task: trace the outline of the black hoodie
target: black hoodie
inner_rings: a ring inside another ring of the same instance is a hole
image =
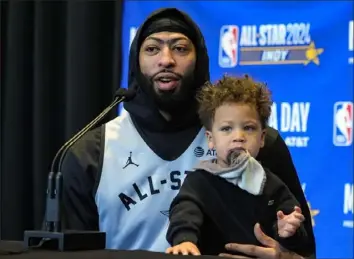
[[[196,76],[197,87],[201,87],[203,83],[209,79],[209,61],[203,36],[194,22],[186,15],[174,8],[159,10],[150,15],[138,31],[131,47],[129,65],[129,87],[135,89],[137,93],[135,99],[125,104],[125,108],[130,114],[139,133],[151,149],[164,160],[173,160],[186,150],[200,130],[201,125],[197,117],[196,106],[192,104],[188,112],[185,112],[182,116],[171,122],[165,121],[158,111],[156,106],[146,92],[141,89],[137,81],[138,69],[138,48],[139,36],[146,23],[156,15],[169,14],[184,16],[186,22],[194,29],[196,34],[200,39],[196,44],[197,55]],[[86,230],[99,230],[99,219],[95,200],[95,196],[100,179],[104,154],[104,144],[105,134],[104,125],[89,132],[68,151],[62,166],[62,171],[64,179],[63,190],[64,225],[67,229]],[[260,152],[257,158],[261,163],[279,177],[289,188],[299,202],[306,220],[304,224],[310,239],[309,248],[315,255],[315,243],[311,221],[311,215],[287,146],[276,130],[268,127],[266,137],[265,146]]]

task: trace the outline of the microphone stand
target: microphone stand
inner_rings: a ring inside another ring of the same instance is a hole
[[[46,230],[28,230],[24,232],[24,245],[27,249],[34,246],[45,249],[62,251],[85,250],[100,250],[105,249],[106,241],[106,233],[97,231],[88,231],[62,230],[61,217],[61,207],[63,179],[61,169],[66,154],[73,144],[74,144],[85,134],[90,130],[118,104],[124,101],[128,101],[134,97],[135,93],[126,89],[120,88],[116,92],[114,101],[92,121],[65,143],[56,154],[52,162],[51,170],[48,176],[48,183],[46,195],[45,229]],[[57,172],[55,172],[55,166],[58,159],[59,159],[58,168]]]

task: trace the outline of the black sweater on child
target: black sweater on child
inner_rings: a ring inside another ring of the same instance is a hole
[[[173,246],[187,241],[195,243],[203,255],[217,255],[220,253],[229,252],[225,250],[225,244],[230,243],[235,243],[252,244],[262,246],[255,237],[254,232],[254,227],[256,223],[260,223],[262,229],[265,233],[278,241],[286,248],[305,257],[309,255],[313,252],[305,249],[308,240],[305,229],[302,224],[294,236],[287,238],[283,238],[279,237],[277,229],[277,211],[281,210],[287,215],[294,211],[294,206],[300,206],[298,202],[284,183],[275,175],[268,171],[266,171],[267,178],[262,195],[253,195],[235,185],[220,177],[200,169],[188,174],[178,194],[173,201],[170,208],[170,223],[167,234],[167,240]]]

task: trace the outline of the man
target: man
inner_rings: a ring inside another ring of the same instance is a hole
[[[203,36],[195,23],[185,14],[173,8],[157,10],[141,25],[131,46],[129,65],[129,88],[136,90],[136,97],[131,101],[124,104],[126,112],[119,117],[88,133],[73,147],[67,155],[63,165],[64,184],[63,199],[66,224],[67,229],[86,230],[100,230],[107,233],[106,246],[110,249],[140,249],[163,252],[169,246],[165,238],[168,225],[168,209],[188,171],[200,160],[212,155],[208,150],[204,131],[198,118],[195,94],[209,78],[209,60]],[[311,240],[310,246],[315,254],[315,246],[309,210],[288,150],[284,142],[274,129],[268,129],[265,147],[257,158],[286,183],[299,201],[306,220],[305,224]],[[230,250],[237,250],[250,255],[254,254],[261,258],[297,258],[291,256],[297,256],[284,251],[277,242],[262,234],[259,228],[255,225],[255,235],[266,247],[241,246],[237,244],[228,245]]]

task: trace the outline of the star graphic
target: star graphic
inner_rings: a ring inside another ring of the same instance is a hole
[[[314,62],[317,65],[321,64],[320,63],[318,56],[324,52],[324,50],[325,49],[321,48],[316,49],[315,45],[316,44],[312,41],[309,46],[305,53],[305,55],[307,59],[308,60],[304,61],[304,65],[306,65],[310,63],[310,62]]]
[[[320,212],[318,209],[312,209],[311,206],[310,202],[307,203],[310,211],[312,224],[313,228],[315,226],[315,222],[314,217],[318,215]]]

